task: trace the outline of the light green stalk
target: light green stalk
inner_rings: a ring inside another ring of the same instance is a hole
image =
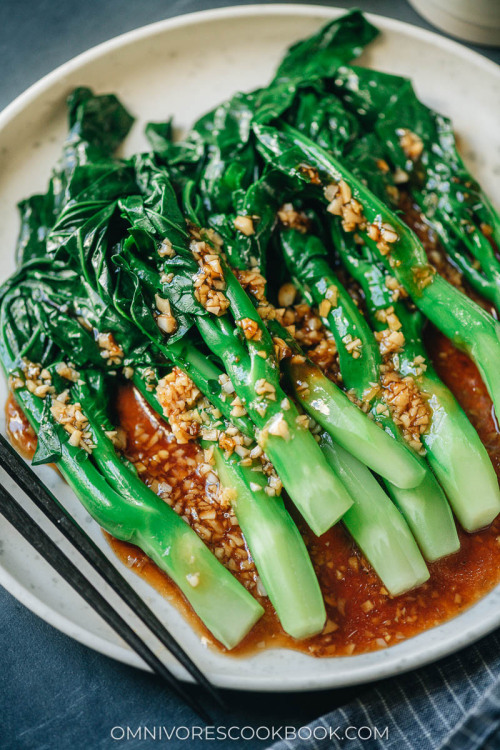
[[[226,457],[216,443],[202,439],[202,444],[206,447],[214,446],[214,455],[218,476],[223,486],[235,492],[230,502],[266,591],[276,611],[284,630],[295,638],[301,639],[313,636],[322,630],[326,617],[324,605],[316,575],[303,540],[297,528],[280,497],[271,497],[264,492],[268,480],[263,473],[255,470],[256,466],[242,466],[239,458],[236,454]],[[153,392],[146,390],[140,371],[136,368],[134,375],[134,383],[152,408],[161,415],[162,409]],[[208,412],[207,417],[215,422]]]
[[[344,524],[390,593],[394,596],[399,595],[424,583],[429,577],[429,571],[414,539],[403,517],[390,500],[368,468],[341,447],[334,444],[329,436],[323,436],[322,448],[327,458],[339,473],[354,499],[354,504],[343,518]]]

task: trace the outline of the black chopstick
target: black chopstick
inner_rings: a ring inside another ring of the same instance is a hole
[[[0,465],[36,505],[110,586],[144,623],[165,647],[222,708],[226,707],[220,695],[214,687],[159,620],[99,548],[62,506],[41,480],[16,452],[4,437],[0,434]]]
[[[158,658],[121,616],[111,606],[91,583],[85,577],[76,566],[38,525],[6,489],[0,485],[0,512],[30,544],[75,590],[151,668],[158,675],[206,722],[212,723],[211,717],[193,696],[186,692],[181,683]]]

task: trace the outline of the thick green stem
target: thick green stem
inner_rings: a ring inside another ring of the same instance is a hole
[[[319,536],[324,533],[340,519],[352,504],[352,498],[339,476],[326,461],[313,436],[307,428],[298,426],[286,418],[286,424],[294,428],[287,439],[271,435],[269,431],[275,423],[271,420],[261,432],[259,443],[273,464],[287,492],[301,514],[315,534]]]
[[[354,499],[354,503],[343,519],[344,524],[390,593],[394,596],[401,594],[422,584],[429,578],[429,572],[416,543],[403,517],[387,496],[375,478],[367,468],[353,456],[339,446],[334,444],[328,436],[324,436],[322,443],[323,450],[329,461],[339,473]]]
[[[428,285],[422,291],[420,297],[413,297],[415,303],[429,319],[460,349],[467,353],[476,364],[492,399],[496,412],[500,415],[500,326],[498,322],[469,298],[436,274]]]
[[[377,473],[393,482],[396,486],[408,489],[417,485],[423,479],[425,470],[417,464],[413,456],[408,460],[409,451],[364,414],[345,394],[316,367],[311,362],[300,363],[286,362],[285,367],[295,391],[295,395],[304,408],[332,437],[336,442]]]
[[[424,480],[416,488],[402,489],[385,479],[384,484],[388,493],[404,517],[416,540],[424,557],[429,563],[457,552],[460,547],[460,543],[452,513],[443,490],[432,472],[427,468]]]
[[[259,430],[258,441],[275,468],[288,494],[314,533],[321,535],[339,520],[352,502],[343,484],[326,462],[312,434],[297,421],[300,415],[293,403],[281,388],[278,377],[274,373],[270,382],[270,369],[265,358],[256,355],[252,357],[252,368],[248,367],[248,356],[245,360],[231,347],[226,345],[224,336],[214,337],[213,326],[200,318],[199,329],[208,345],[222,360],[237,394],[245,405],[250,417]],[[262,390],[269,386],[270,390]]]
[[[417,380],[418,388],[427,395],[432,414],[431,424],[428,431],[421,438],[427,450],[427,459],[444,489],[460,523],[466,531],[472,532],[489,525],[500,512],[500,495],[498,479],[488,455],[475,430],[450,392],[431,369]]]
[[[301,639],[313,636],[323,629],[326,617],[322,596],[314,570],[301,535],[285,507],[281,498],[268,496],[264,490],[266,482],[262,475],[240,465],[226,461],[220,449],[216,449],[215,454],[217,472],[223,485],[236,491],[236,497],[231,503],[267,593],[277,613],[284,630],[295,638]]]

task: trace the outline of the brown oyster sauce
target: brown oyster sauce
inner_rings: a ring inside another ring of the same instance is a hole
[[[6,431],[12,445],[25,459],[31,459],[35,453],[37,441],[36,435],[13,395],[9,393],[5,406]]]
[[[485,530],[470,535],[459,529],[461,549],[453,556],[429,565],[431,579],[416,590],[395,598],[390,597],[340,523],[318,539],[296,518],[308,548],[324,594],[328,617],[324,633],[300,642],[284,633],[268,599],[257,594],[257,575],[234,517],[229,510],[220,508],[198,470],[203,459],[194,445],[180,446],[175,443],[167,425],[160,424],[131,385],[119,387],[115,406],[119,422],[127,434],[127,455],[134,462],[144,481],[169,502],[201,536],[218,557],[264,606],[265,614],[239,646],[229,653],[239,656],[268,647],[284,647],[299,650],[315,656],[331,656],[361,653],[392,645],[452,618],[481,598],[500,581],[500,518]],[[500,477],[500,434],[492,413],[492,404],[476,368],[466,356],[458,351],[438,332],[429,329],[427,337],[428,350],[441,377],[454,393],[477,430]],[[227,652],[208,632],[177,588],[163,572],[136,547],[106,535],[118,558],[173,603],[206,642],[221,651]],[[11,396],[6,407],[8,430],[14,444],[26,454],[34,449],[34,436],[19,408]]]

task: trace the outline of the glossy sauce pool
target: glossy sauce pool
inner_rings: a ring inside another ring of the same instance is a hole
[[[482,532],[468,534],[459,530],[461,549],[453,556],[429,565],[431,579],[416,590],[395,598],[390,597],[340,524],[319,538],[314,537],[297,519],[318,575],[327,608],[328,618],[324,633],[299,643],[284,633],[267,598],[258,595],[257,575],[233,516],[214,507],[212,524],[219,532],[204,537],[207,544],[263,604],[266,613],[246,638],[231,654],[238,656],[269,647],[288,647],[318,656],[349,655],[386,647],[454,617],[490,591],[500,580],[500,518]],[[206,491],[206,481],[198,474],[196,448],[192,445],[185,447],[175,444],[166,425],[162,425],[158,440],[158,423],[147,406],[130,385],[124,385],[118,390],[115,407],[120,422],[127,435],[127,455],[138,467],[143,479],[157,492],[169,486],[168,502],[203,536],[210,527],[202,524],[199,511],[191,516],[185,501],[187,494],[195,503],[204,502],[203,508],[213,505]],[[427,346],[438,373],[451,389],[467,413],[488,451],[497,472],[500,477],[500,434],[492,413],[492,404],[476,368],[466,356],[458,351],[438,332],[428,329]],[[204,627],[173,583],[136,547],[105,536],[121,561],[146,580],[179,608],[189,622],[209,644],[225,652]],[[26,454],[35,448],[34,436],[14,400],[10,397],[6,407],[8,430],[14,444]],[[229,549],[229,555],[219,555],[221,549]],[[163,450],[161,462],[154,459]]]

